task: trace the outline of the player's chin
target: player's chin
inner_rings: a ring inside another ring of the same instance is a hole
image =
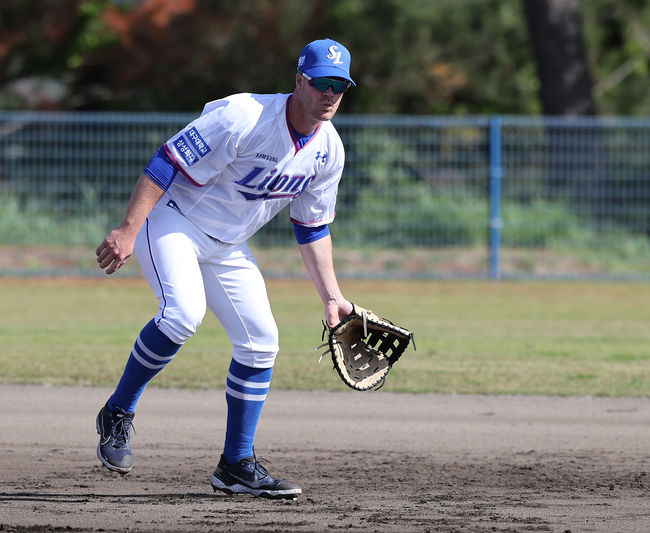
[[[332,119],[335,114],[337,110],[337,106],[325,106],[321,111],[318,117],[320,121],[328,121]]]

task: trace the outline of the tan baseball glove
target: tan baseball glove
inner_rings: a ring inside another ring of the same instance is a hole
[[[316,349],[327,347],[321,358],[326,354],[330,354],[334,363],[334,367],[345,384],[355,390],[364,391],[380,387],[394,364],[404,352],[411,340],[415,349],[414,334],[407,329],[394,325],[391,321],[379,317],[372,312],[354,304],[353,311],[337,325],[330,329],[324,322],[323,341],[327,333],[327,341]]]

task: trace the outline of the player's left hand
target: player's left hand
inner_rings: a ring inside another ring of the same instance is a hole
[[[325,304],[325,314],[327,322],[330,328],[335,326],[351,313],[352,313],[354,308],[352,303],[344,299],[339,301],[330,301]]]

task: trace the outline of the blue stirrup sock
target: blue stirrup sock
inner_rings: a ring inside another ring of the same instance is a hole
[[[253,456],[253,447],[255,434],[258,422],[270,385],[273,368],[253,368],[240,364],[233,359],[230,365],[226,387],[226,400],[228,409],[225,442],[223,455],[228,464],[234,464],[245,458]]]
[[[108,407],[114,410],[118,408],[129,413],[133,413],[139,398],[147,385],[155,375],[161,371],[173,358],[181,346],[173,342],[157,328],[156,323],[152,319],[142,330],[135,343],[118,386],[108,402]]]

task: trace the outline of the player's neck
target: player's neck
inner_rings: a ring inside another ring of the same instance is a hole
[[[302,111],[299,104],[294,97],[291,97],[288,103],[289,107],[289,111],[288,115],[290,124],[297,132],[303,135],[309,135],[315,132],[319,125],[320,121],[309,117]]]

